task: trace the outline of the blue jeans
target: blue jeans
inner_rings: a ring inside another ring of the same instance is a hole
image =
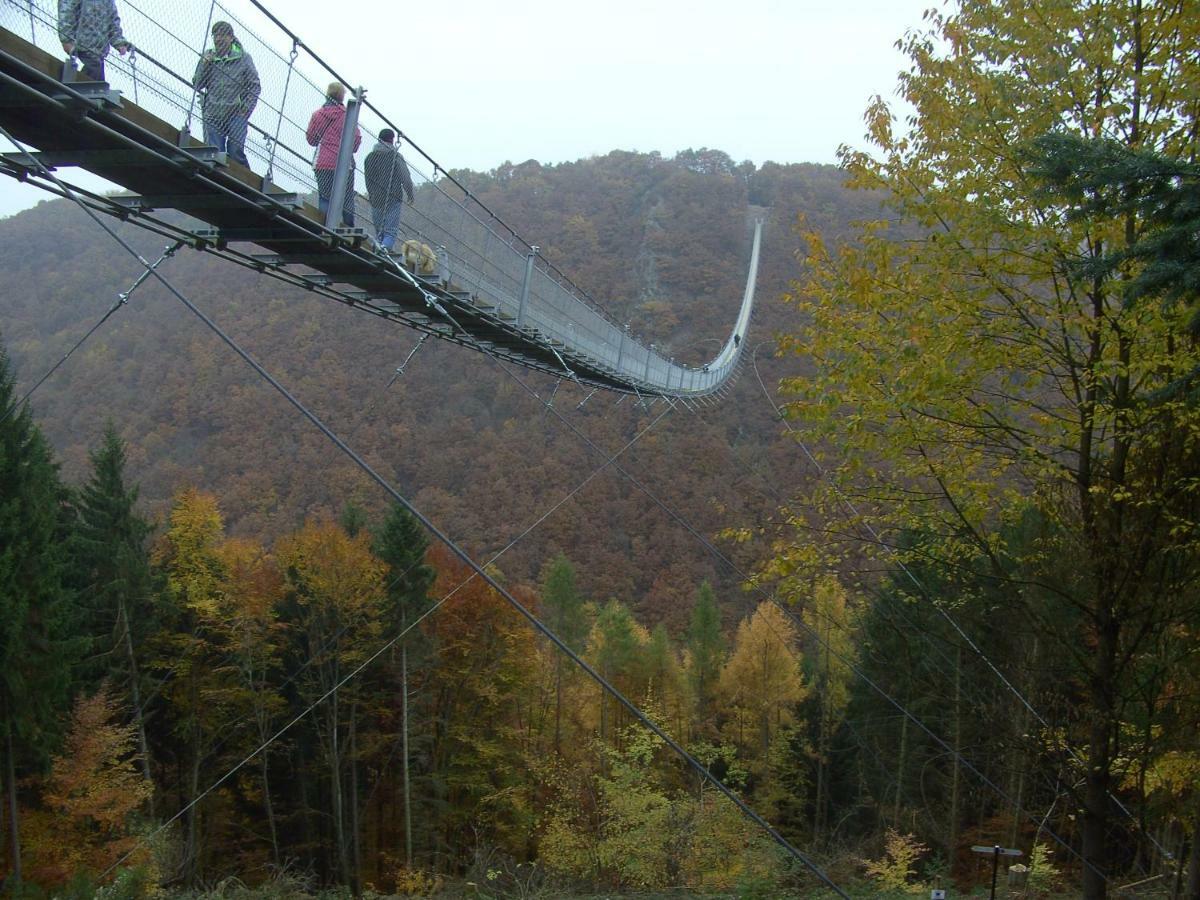
[[[389,201],[383,206],[372,205],[373,221],[379,243],[386,249],[390,251],[393,247],[397,238],[402,206],[401,199]]]
[[[104,58],[86,50],[76,48],[75,55],[82,64],[82,70],[76,80],[103,82],[106,81],[104,63]]]
[[[248,130],[248,118],[231,112],[214,118],[204,117],[203,124],[205,142],[221,151],[226,152],[228,157],[248,167],[249,165],[244,149]]]

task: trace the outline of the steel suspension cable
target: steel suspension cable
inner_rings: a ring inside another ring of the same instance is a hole
[[[553,644],[645,727],[652,732],[710,784],[737,805],[744,815],[769,834],[780,846],[842,898],[850,899],[816,864],[789,842],[773,827],[587,662],[505,588],[451,538],[443,532],[324,423],[185,296],[159,276],[169,291],[231,349],[379,486],[416,518],[463,563],[468,566],[539,632]]]
[[[1015,806],[1013,799],[958,751],[937,735],[910,711],[868,676],[849,658],[830,645],[818,632],[796,616],[775,597],[759,588],[757,592],[792,621],[795,626],[808,634],[866,684],[919,728],[1001,798]],[[620,465],[614,465],[615,469],[640,490],[663,511],[689,532],[712,554],[745,582],[752,583],[749,576],[704,537],[685,519],[662,501],[639,480]],[[590,448],[597,452],[603,452],[596,444],[508,367],[497,357],[468,334],[468,338],[474,341],[478,350],[491,358],[507,376],[516,381],[523,389],[540,402]],[[1078,852],[1062,837],[1050,830],[1051,835],[1059,845],[1106,881],[1109,877]],[[461,332],[462,328],[445,310],[439,310]]]
[[[126,291],[119,293],[116,301],[84,335],[68,350],[64,356],[48,369],[24,395],[21,399],[9,407],[0,418],[0,424],[4,423],[14,411],[25,405],[36,391],[90,338],[98,331],[111,316],[127,303],[128,299],[145,281],[153,270],[157,268],[163,261],[172,256],[183,245],[184,241],[178,241],[166,249],[161,256],[140,275]]]
[[[661,740],[694,771],[737,806],[744,816],[760,827],[783,849],[844,900],[850,899],[816,864],[790,842],[665,731],[579,655],[446,534],[442,531],[309,409],[295,397],[256,360],[168,280],[150,266],[138,252],[106,224],[38,159],[37,163],[47,177],[70,195],[85,213],[125,250],[142,264],[157,281],[328,439],[357,465],[365,474],[411,514],[455,556],[502,597],[515,611],[582,670],[634,718]],[[28,154],[28,150],[0,125],[0,133]],[[329,696],[337,690],[336,685],[324,696]],[[347,680],[361,671],[361,666]],[[370,658],[377,658],[382,649]]]
[[[401,641],[418,626],[480,575],[473,570],[470,575],[418,616],[413,622],[386,642],[366,660],[267,739],[143,839],[148,840],[177,821],[267,749],[326,700],[364,671],[378,658]],[[598,476],[608,465],[631,448],[654,427],[672,409],[668,406],[658,417],[639,432],[606,461],[483,564],[483,568],[490,567]],[[283,687],[292,682],[347,630],[348,625],[341,629],[303,663],[279,687]],[[103,878],[131,856],[136,847],[111,865],[100,877]],[[391,581],[396,583],[421,563],[415,563]],[[236,727],[244,718],[228,727]]]

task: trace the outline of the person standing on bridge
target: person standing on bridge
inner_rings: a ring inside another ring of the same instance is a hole
[[[397,239],[404,195],[411,205],[414,200],[414,187],[408,167],[403,157],[394,145],[395,134],[392,129],[384,128],[379,133],[377,146],[367,156],[364,162],[364,172],[368,196],[372,207],[374,225],[379,243],[385,250],[391,251]]]
[[[58,32],[64,51],[82,63],[84,78],[94,81],[106,81],[104,63],[111,47],[116,49],[122,56],[132,47],[123,35],[115,0],[58,0]]]
[[[345,96],[345,87],[336,81],[328,86],[325,104],[312,114],[306,133],[308,144],[317,148],[314,167],[318,190],[319,207],[322,215],[326,215],[332,197],[341,139],[345,124],[346,109],[343,103]],[[355,165],[352,157],[347,172],[347,181],[342,213],[343,224],[347,227],[354,227],[355,221],[354,207],[355,203],[354,184]],[[361,130],[356,127],[353,142],[352,152],[357,151],[361,142]]]
[[[218,21],[212,27],[213,48],[206,50],[199,61],[192,84],[202,95],[201,107],[205,142],[245,166],[249,165],[245,152],[249,118],[258,101],[261,91],[260,80],[254,63],[235,35],[232,25],[225,21]]]

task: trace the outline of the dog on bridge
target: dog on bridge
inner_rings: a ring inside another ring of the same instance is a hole
[[[429,245],[414,239],[407,239],[400,246],[401,256],[406,267],[414,273],[429,276],[437,273],[437,255]]]

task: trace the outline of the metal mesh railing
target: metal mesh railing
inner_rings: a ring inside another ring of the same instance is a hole
[[[316,151],[306,135],[314,113],[324,105],[329,83],[342,83],[350,95],[354,89],[256,0],[117,0],[123,32],[133,49],[127,54],[110,53],[105,61],[107,82],[146,111],[226,150],[280,189],[311,197],[319,192],[314,167]],[[405,197],[397,230],[396,247],[409,240],[428,245],[437,255],[436,276],[474,294],[503,319],[537,331],[570,358],[589,358],[628,382],[658,393],[704,394],[723,384],[741,354],[733,337],[713,362],[700,370],[677,365],[627,336],[624,328],[426,154],[369,99],[360,108],[361,145],[355,155],[355,192],[348,203],[356,223],[378,233],[381,226],[364,191],[363,162],[385,128],[395,131],[412,180],[412,203]],[[0,0],[0,25],[50,52],[64,56],[58,29],[58,0]],[[243,55],[214,43],[213,24],[227,21]],[[736,333],[745,334],[746,323],[739,320]]]

